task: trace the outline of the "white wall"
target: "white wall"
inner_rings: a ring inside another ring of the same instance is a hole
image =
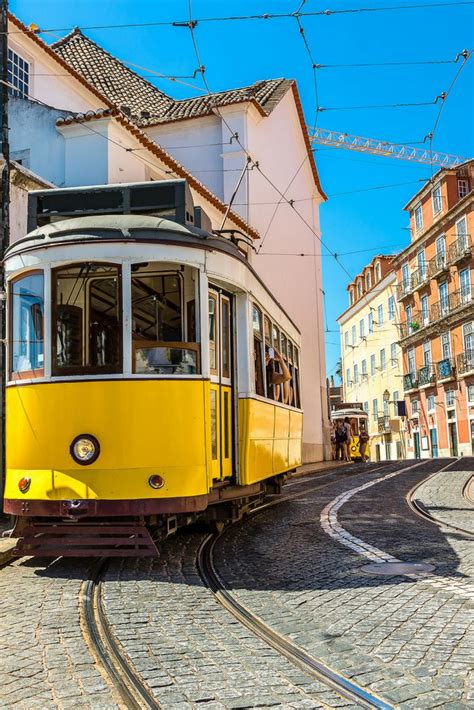
[[[287,196],[296,200],[295,206],[312,228],[306,226],[291,207],[284,203],[279,206],[266,237],[265,236],[280,196],[255,168],[247,173],[235,198],[233,209],[257,229],[265,240],[260,255],[251,257],[253,265],[302,332],[302,370],[304,407],[305,411],[304,454],[306,461],[323,459],[325,440],[324,428],[328,428],[325,376],[324,331],[320,245],[312,230],[319,234],[319,196],[315,187],[293,95],[290,90],[268,117],[264,117],[249,103],[237,104],[219,109],[226,122],[216,117],[179,122],[169,126],[158,126],[148,130],[149,134],[162,145],[226,202],[230,201],[246,159],[246,153],[235,142],[229,143],[230,132],[238,132],[240,141],[276,186],[283,192],[294,177]],[[223,168],[221,192],[212,170]],[[215,146],[198,148],[190,146],[222,142],[217,154]],[[265,252],[278,252],[284,256],[265,256]],[[220,122],[220,137],[215,133],[216,123]],[[289,256],[300,253],[315,255],[309,257]],[[187,144],[188,150],[173,147]],[[199,173],[198,168],[210,171]]]
[[[186,168],[209,188],[218,198],[223,199],[223,186],[221,132],[221,122],[219,118],[214,116],[208,116],[200,119],[188,120],[151,128],[146,130],[150,138],[158,143],[166,150],[182,165]]]
[[[99,185],[106,184],[108,180],[108,157],[109,143],[107,139],[109,119],[94,121],[94,132],[88,129],[87,124],[71,124],[59,127],[58,131],[62,134],[65,140],[65,177],[64,184],[68,187],[86,185]]]

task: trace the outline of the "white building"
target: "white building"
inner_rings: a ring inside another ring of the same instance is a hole
[[[203,207],[215,227],[219,229],[249,154],[251,159],[224,225],[255,239],[257,254],[251,256],[254,267],[302,331],[303,406],[305,411],[304,460],[317,461],[328,455],[321,269],[319,235],[319,206],[325,198],[318,177],[295,82],[282,79],[263,81],[245,88],[176,101],[133,72],[77,30],[50,46],[10,15],[11,28],[15,33],[9,36],[12,64],[11,82],[31,100],[17,99],[19,104],[28,105],[32,117],[26,130],[19,117],[26,112],[19,109],[11,126],[11,153],[24,165],[58,186],[113,183],[184,177],[189,181],[195,203]]]

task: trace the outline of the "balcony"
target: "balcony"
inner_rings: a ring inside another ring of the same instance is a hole
[[[383,416],[379,416],[378,419],[378,432],[381,433],[386,433],[391,431],[390,422],[390,418],[387,414]]]
[[[400,333],[400,340],[414,334],[427,324],[424,320],[428,320],[418,311],[412,314],[411,319],[403,322],[398,325]]]
[[[416,373],[408,373],[403,376],[404,393],[409,391],[418,389],[418,383]]]
[[[455,265],[471,257],[471,243],[470,236],[462,234],[448,247],[448,264]]]
[[[448,262],[447,257],[445,252],[440,252],[430,259],[428,263],[428,274],[429,278],[437,278],[442,275],[448,272]]]
[[[438,382],[442,382],[447,381],[454,378],[455,374],[455,370],[454,363],[451,358],[446,358],[436,363],[436,367]]]
[[[409,277],[408,279],[397,284],[397,300],[402,301],[412,293],[411,280]]]
[[[416,291],[429,283],[428,270],[428,265],[423,265],[414,271],[411,278],[411,290]]]
[[[469,375],[474,374],[474,350],[467,350],[457,355],[457,369],[459,377],[464,377]]]
[[[472,304],[473,302],[470,288],[468,289],[462,289],[451,293],[445,298],[440,301],[433,304],[430,309],[430,322],[436,321],[449,315],[455,311],[464,307]]]
[[[433,365],[426,365],[418,370],[418,384],[420,388],[431,386],[436,383],[436,373],[435,369]]]

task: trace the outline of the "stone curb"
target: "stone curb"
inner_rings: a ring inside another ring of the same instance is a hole
[[[311,464],[305,464],[297,468],[294,472],[290,473],[288,477],[289,479],[302,477],[314,474],[320,474],[337,469],[342,467],[346,467],[352,465],[348,462],[342,462],[333,461],[329,462],[322,462]]]
[[[14,538],[7,538],[5,539],[0,539],[0,567],[4,566],[8,564],[15,559],[13,553],[13,549],[15,548],[17,540]]]

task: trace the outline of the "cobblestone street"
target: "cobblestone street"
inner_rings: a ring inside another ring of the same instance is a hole
[[[417,465],[413,462],[348,466],[322,475],[294,479],[284,488],[282,503],[274,496],[268,508],[225,530],[216,545],[215,565],[227,588],[261,620],[337,672],[382,698],[389,705],[407,708],[467,708],[473,705],[474,571],[471,530],[474,506],[463,493],[472,475],[472,461],[437,460]],[[212,709],[265,707],[294,708],[349,707],[353,704],[282,657],[223,608],[202,581],[196,567],[196,558],[207,531],[185,530],[161,545],[157,559],[119,559],[109,562],[102,586],[103,609],[120,648],[155,696],[158,706],[172,709],[202,707]],[[21,559],[0,570],[1,607],[0,632],[2,661],[0,695],[1,708],[125,708],[87,640],[81,613],[81,586],[89,574],[89,563],[75,560],[46,561]],[[432,563],[433,573],[394,576],[370,573],[363,568],[374,561],[378,564],[393,561]],[[405,496],[421,482],[412,495],[424,509],[441,521],[439,526],[415,513],[407,504]]]

